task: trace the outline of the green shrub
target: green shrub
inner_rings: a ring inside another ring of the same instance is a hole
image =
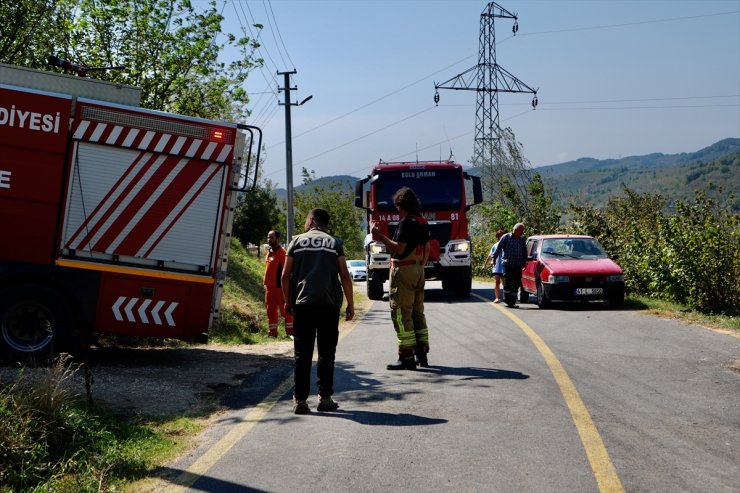
[[[623,195],[611,198],[604,211],[588,206],[570,206],[574,219],[568,230],[574,232],[595,236],[610,253],[618,253],[620,257],[618,262],[624,271],[627,290],[633,293],[676,302],[704,313],[718,313],[736,316],[740,311],[740,221],[736,212],[738,202],[731,196],[724,201],[721,190],[716,190],[720,196],[718,200],[708,199],[704,193],[697,192],[693,201],[677,201],[671,214],[664,213],[664,199],[658,194],[639,194],[625,187]]]

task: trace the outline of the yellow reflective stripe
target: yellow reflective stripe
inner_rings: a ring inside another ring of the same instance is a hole
[[[488,303],[514,322],[527,336],[537,349],[550,369],[559,388],[570,413],[584,448],[599,489],[600,493],[624,493],[623,487],[601,437],[585,405],[576,389],[574,384],[555,355],[537,333],[522,320],[507,309],[493,303],[479,295],[472,293],[473,296]]]
[[[181,273],[166,272],[149,269],[130,267],[88,262],[58,259],[55,264],[61,267],[117,273],[150,277],[173,280],[177,280],[207,284],[214,284],[215,280],[209,276],[199,276]]]

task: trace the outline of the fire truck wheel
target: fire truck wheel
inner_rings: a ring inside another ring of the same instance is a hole
[[[23,284],[9,289],[0,295],[0,345],[4,352],[11,356],[39,363],[63,349],[72,318],[69,307],[56,292],[45,286],[38,284]]]
[[[375,280],[368,277],[366,286],[367,288],[367,295],[370,300],[382,300],[384,292],[383,285],[382,281]]]

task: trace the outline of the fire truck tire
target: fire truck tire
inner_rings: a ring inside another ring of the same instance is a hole
[[[28,362],[42,363],[48,358],[60,352],[69,350],[68,335],[74,318],[69,306],[58,293],[44,285],[28,283],[15,286],[0,294],[0,350],[7,355]]]
[[[462,277],[456,280],[455,296],[459,298],[466,298],[470,296],[472,288],[472,278],[468,277]]]
[[[368,276],[367,283],[367,295],[370,300],[382,300],[384,292],[383,287],[383,282],[381,281],[371,279]]]

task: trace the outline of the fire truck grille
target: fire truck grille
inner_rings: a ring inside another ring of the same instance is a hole
[[[450,240],[452,225],[450,221],[435,221],[428,224],[432,238],[438,241],[441,247],[445,246]],[[391,223],[388,225],[389,229],[389,233],[392,238],[399,223]]]
[[[82,110],[82,118],[85,120],[101,122],[154,131],[206,140],[211,140],[209,128],[201,125],[184,123],[143,115],[138,115],[122,112],[91,107],[84,107]],[[230,142],[233,138],[233,130],[228,128],[219,128],[223,133],[224,142]]]

